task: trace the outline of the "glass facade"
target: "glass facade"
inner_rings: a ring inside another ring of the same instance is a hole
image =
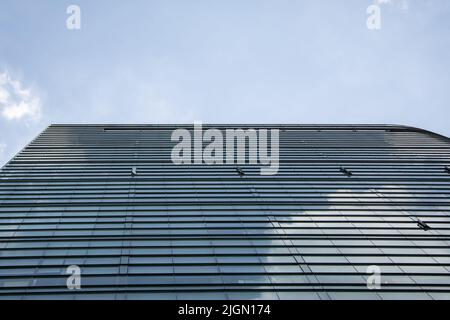
[[[258,165],[239,165],[246,175],[237,174],[235,165],[176,165],[171,162],[171,133],[175,128],[193,128],[180,125],[51,125],[0,170],[0,299],[400,299],[450,299],[450,139],[419,129],[400,126],[226,125],[204,126],[224,130],[228,128],[275,128],[280,130],[280,169],[276,176],[260,176]],[[81,290],[70,290],[67,286],[67,267],[77,265],[81,270]],[[381,283],[377,288],[370,287],[373,266],[379,267]]]

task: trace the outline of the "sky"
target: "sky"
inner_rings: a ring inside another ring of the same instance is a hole
[[[85,0],[0,0],[0,166],[4,164],[51,123],[191,123],[198,120],[207,123],[278,123],[319,124],[338,123],[399,124],[421,127],[450,137],[450,0],[177,0],[143,1]],[[66,8],[75,4],[80,10],[80,29],[67,29],[67,20],[74,17]],[[373,16],[366,11],[375,4],[380,11],[379,30],[368,29],[367,20]]]

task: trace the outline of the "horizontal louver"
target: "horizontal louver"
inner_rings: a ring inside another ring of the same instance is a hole
[[[193,126],[169,125],[51,125],[0,171],[0,299],[10,298],[211,299],[324,299],[353,298],[387,299],[396,298],[450,299],[450,174],[445,168],[450,165],[450,144],[448,139],[419,129],[397,126],[363,126],[227,125],[211,126],[223,130],[229,128],[276,128],[280,130],[280,168],[277,175],[261,176],[257,165],[241,165],[238,172],[235,165],[173,165],[170,155],[174,144],[170,139],[173,129]],[[82,290],[74,291],[66,288],[66,267],[77,264],[82,269]],[[381,268],[381,289],[367,289],[367,268],[372,264]]]

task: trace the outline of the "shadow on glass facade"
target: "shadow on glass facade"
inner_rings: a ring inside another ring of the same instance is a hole
[[[242,165],[245,175],[237,174],[235,165],[174,165],[171,161],[171,133],[176,127],[193,128],[187,125],[51,125],[0,171],[0,299],[304,299],[450,299],[450,171],[450,144],[447,138],[419,129],[400,126],[332,126],[270,125],[249,127],[280,129],[280,169],[276,176],[261,176],[258,166]],[[72,265],[80,266],[81,274],[81,289],[69,289],[67,268]],[[379,286],[373,287],[373,266],[379,269]],[[248,126],[217,125],[212,127],[222,129]]]

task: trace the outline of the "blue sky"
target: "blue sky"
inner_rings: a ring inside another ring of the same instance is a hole
[[[190,123],[196,120],[217,123],[383,123],[413,125],[450,136],[450,1],[446,0],[252,0],[107,1],[1,0],[0,5],[0,166],[8,160],[50,123]],[[366,28],[366,8],[377,1],[381,11],[381,29],[374,31]],[[66,29],[67,8],[72,3],[81,8],[81,30]]]

